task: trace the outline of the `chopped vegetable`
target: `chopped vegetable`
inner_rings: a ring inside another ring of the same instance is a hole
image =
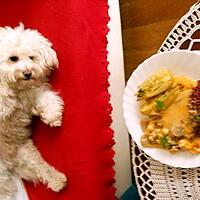
[[[194,116],[194,119],[199,122],[200,122],[200,115],[196,115],[198,116]]]
[[[158,100],[156,102],[156,108],[159,110],[165,110],[165,106],[163,102]]]
[[[165,110],[175,101],[177,97],[180,92],[180,86],[177,86],[175,87],[171,89],[171,88],[162,94],[159,95],[150,99],[145,100],[141,101],[140,110],[143,115],[152,116],[159,115],[159,111],[161,110]],[[158,101],[158,106],[157,104]],[[162,106],[163,105],[165,106]]]
[[[138,100],[143,99],[147,99],[153,97],[162,93],[171,87],[171,86],[173,82],[173,77],[171,73],[168,70],[162,69],[156,73],[151,76],[147,79],[139,86],[139,90],[137,94]],[[138,96],[141,95],[142,93],[142,96]],[[145,90],[145,94],[144,92]]]
[[[171,145],[170,144],[168,141],[167,136],[162,136],[164,137],[160,137],[160,145],[164,148],[169,149]]]

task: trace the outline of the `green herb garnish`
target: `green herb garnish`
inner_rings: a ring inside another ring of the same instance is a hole
[[[160,140],[160,145],[164,148],[169,149],[171,145],[170,144],[168,141],[166,134],[165,136],[161,137]]]
[[[199,122],[200,122],[200,115],[196,115],[198,116],[194,116],[194,119]]]
[[[165,110],[165,106],[163,102],[159,100],[157,100],[156,103],[156,108],[159,110]]]

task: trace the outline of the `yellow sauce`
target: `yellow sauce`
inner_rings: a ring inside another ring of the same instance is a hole
[[[191,93],[191,90],[188,89],[188,90],[181,91],[177,98],[175,102],[169,106],[167,110],[162,113],[162,120],[164,127],[165,127],[171,130],[174,127],[178,125],[180,125],[183,129],[184,134],[190,134],[192,131],[192,126],[190,122],[189,124],[189,120],[188,103],[189,97]]]

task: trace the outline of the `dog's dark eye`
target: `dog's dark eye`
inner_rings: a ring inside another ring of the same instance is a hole
[[[28,57],[32,60],[34,60],[35,57],[34,56],[30,56]]]
[[[10,58],[9,56],[9,60],[13,62],[16,62],[20,59],[16,56],[11,56]]]

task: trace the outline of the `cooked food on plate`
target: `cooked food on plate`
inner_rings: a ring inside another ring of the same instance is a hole
[[[200,153],[200,81],[193,81],[190,77],[182,76],[177,76],[173,74],[169,71],[165,69],[161,69],[147,79],[138,87],[137,98],[139,104],[139,108],[142,115],[141,123],[144,133],[141,139],[142,145],[146,147],[157,147],[166,149],[173,153],[180,151],[188,151],[195,154]]]

